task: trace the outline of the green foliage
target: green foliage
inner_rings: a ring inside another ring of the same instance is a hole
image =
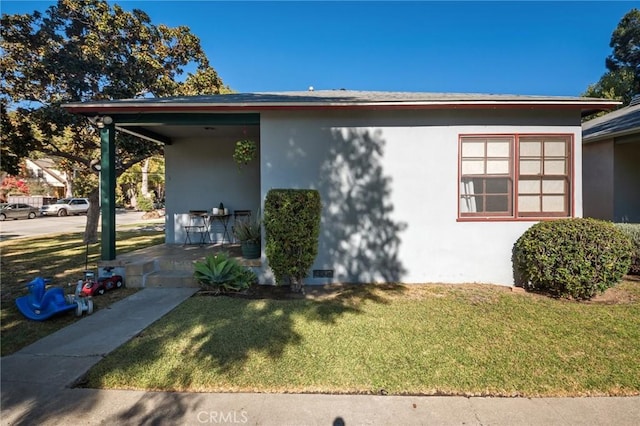
[[[628,271],[631,260],[631,243],[627,237],[611,223],[589,218],[576,218],[540,222],[528,229],[515,243],[513,256],[516,284],[532,290],[539,291],[562,297],[571,297],[578,300],[589,299],[618,283],[623,276]]]
[[[249,216],[251,217],[241,219],[234,223],[233,228],[233,233],[236,238],[241,242],[254,242],[259,243],[261,240],[261,221],[259,211],[258,214]]]
[[[146,197],[142,196],[137,199],[137,206],[138,210],[142,211],[147,212],[154,210],[154,200],[150,197]]]
[[[640,224],[619,223],[615,225],[631,240],[633,247],[633,251],[631,265],[629,271],[630,274],[640,275]]]
[[[266,243],[265,251],[271,268],[278,284],[290,283],[294,291],[300,290],[303,278],[307,276],[309,269],[317,256],[320,225],[321,203],[319,192],[315,190],[273,189],[268,192],[265,202],[264,220]]]
[[[235,258],[231,258],[227,252],[221,252],[214,255],[207,256],[203,261],[194,262],[194,277],[201,285],[203,289],[213,290],[217,292],[234,291],[241,291],[248,288],[257,281],[257,277],[253,271],[241,265]]]
[[[634,95],[640,93],[640,56],[638,52],[640,48],[640,10],[633,8],[621,20],[611,36],[610,46],[613,50],[611,55],[606,58],[605,64],[608,71],[603,75],[597,83],[590,85],[584,95],[589,96],[616,99],[621,99],[627,106]]]
[[[234,149],[233,158],[237,165],[239,169],[246,165],[256,157],[257,151],[257,147],[255,142],[248,139],[237,141]]]
[[[91,173],[92,174],[79,174],[74,178],[72,179],[73,195],[80,197],[89,197],[92,191],[98,187],[99,176],[95,174]]]
[[[0,96],[0,171],[13,175],[19,175],[21,160],[29,155],[30,151],[33,149],[31,130],[30,124],[16,120],[16,113],[7,111],[7,100]]]
[[[163,156],[153,156],[134,165],[124,172],[117,178],[116,185],[116,192],[117,202],[122,205],[130,205],[133,197],[139,199],[144,192],[142,187],[146,177],[147,189],[151,191],[159,196],[153,201],[158,202],[164,198],[165,161]],[[143,165],[148,165],[146,171]]]
[[[20,161],[34,151],[65,160],[68,164],[61,169],[81,175],[91,175],[90,162],[100,156],[100,139],[97,130],[83,117],[69,113],[61,107],[63,103],[189,94],[214,94],[226,89],[209,63],[197,37],[186,26],[172,27],[152,24],[148,15],[140,9],[126,11],[116,4],[102,0],[60,0],[44,12],[35,11],[31,14],[2,15],[0,30],[0,73],[2,84],[0,98],[2,109],[2,137],[1,167],[11,172]],[[162,148],[154,143],[118,131],[116,135],[116,176],[151,155],[162,154]],[[181,76],[187,68],[196,70],[194,74],[189,73],[183,83]],[[87,220],[87,229],[97,226],[98,220]],[[97,217],[99,210],[91,208],[89,218]],[[83,189],[82,194],[92,194],[93,190]]]

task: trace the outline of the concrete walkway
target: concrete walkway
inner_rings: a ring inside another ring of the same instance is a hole
[[[131,338],[197,291],[193,288],[147,288],[57,332],[1,360],[1,424],[5,425],[194,425],[211,424],[294,425],[632,425],[640,425],[640,397],[618,398],[488,398],[283,394],[225,394],[95,390],[91,389],[74,389],[69,387],[105,355]]]

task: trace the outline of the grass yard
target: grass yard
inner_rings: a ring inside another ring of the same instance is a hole
[[[336,291],[299,300],[249,299],[195,295],[131,341],[108,356],[90,371],[81,385],[85,387],[210,392],[285,392],[448,395],[555,396],[640,395],[640,281],[628,280],[592,302],[582,303],[511,291],[507,288],[480,285],[356,286],[339,287]]]
[[[42,237],[24,238],[0,242],[0,347],[2,356],[8,355],[37,340],[79,319],[69,312],[41,322],[27,320],[17,309],[14,302],[17,297],[27,294],[25,285],[37,276],[53,279],[52,285],[65,287],[65,293],[73,293],[76,281],[84,276],[86,245],[82,243],[83,233],[49,235]],[[132,230],[116,231],[117,254],[128,252],[164,242],[164,232],[155,230]],[[100,309],[135,292],[137,290],[124,288],[94,298],[95,310]],[[100,244],[89,245],[88,268],[95,270],[100,254]],[[67,283],[74,283],[73,287],[67,287]]]

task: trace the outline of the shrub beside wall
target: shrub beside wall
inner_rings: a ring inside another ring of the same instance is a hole
[[[631,274],[640,275],[640,224],[619,223],[615,225],[623,232],[623,233],[629,237],[633,245],[633,249],[632,260],[629,272]]]
[[[300,291],[304,277],[306,277],[317,255],[320,224],[321,202],[319,192],[315,190],[273,189],[268,192],[265,200],[264,215],[265,239],[266,243],[265,252],[277,283],[281,285],[289,283],[294,291]]]
[[[528,229],[515,243],[513,256],[516,284],[532,290],[539,291],[562,297],[570,297],[581,300],[591,298],[618,283],[624,274],[628,272],[631,260],[632,247],[629,238],[612,223],[588,218],[576,218],[540,222]]]

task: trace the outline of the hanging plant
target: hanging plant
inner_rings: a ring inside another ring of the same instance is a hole
[[[236,141],[235,149],[233,155],[234,160],[240,169],[245,166],[256,157],[257,152],[257,148],[256,144],[253,140],[247,139]]]

